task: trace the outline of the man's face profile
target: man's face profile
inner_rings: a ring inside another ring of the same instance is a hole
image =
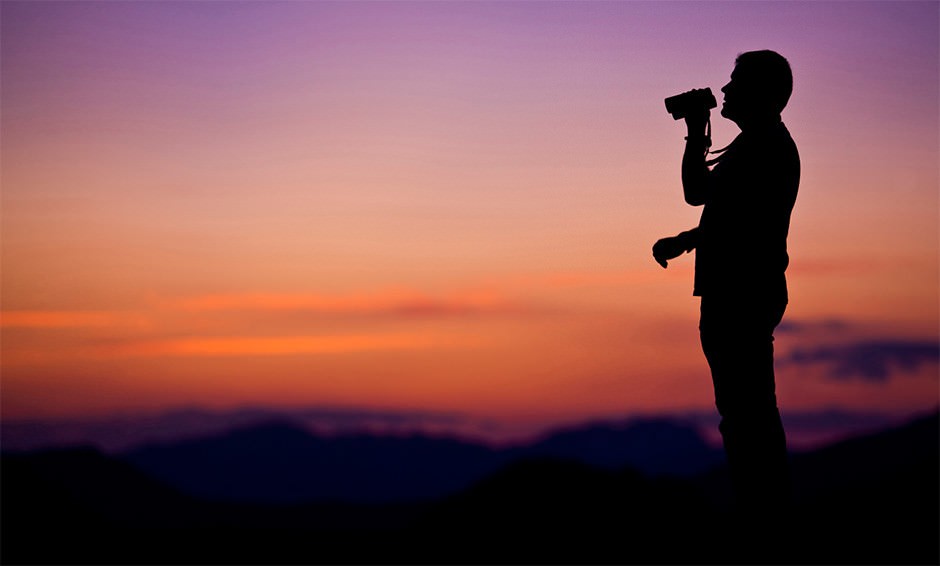
[[[738,62],[731,74],[731,80],[720,89],[724,95],[724,100],[721,110],[721,115],[734,122],[740,127],[760,121],[780,113],[775,105],[770,87],[767,83],[768,75],[756,62]]]
[[[739,120],[747,115],[748,109],[753,103],[753,94],[752,89],[748,88],[747,74],[746,69],[742,69],[742,65],[736,65],[731,75],[731,80],[720,89],[724,95],[724,101],[720,112],[722,116],[740,125]]]

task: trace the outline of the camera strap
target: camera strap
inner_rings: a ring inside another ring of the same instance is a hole
[[[706,166],[710,166],[715,164],[721,160],[724,156],[718,154],[722,154],[730,148],[733,142],[722,148],[714,151],[710,151],[711,144],[711,121],[709,116],[706,125],[706,134],[705,138],[706,142],[705,156],[714,155],[719,155],[716,158],[705,161]]]

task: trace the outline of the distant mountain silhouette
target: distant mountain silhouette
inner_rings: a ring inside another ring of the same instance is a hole
[[[628,468],[605,469],[572,460],[529,455],[510,461],[456,494],[436,501],[378,505],[327,503],[303,505],[268,505],[215,502],[187,496],[125,463],[91,449],[3,455],[0,561],[5,564],[28,563],[142,564],[435,563],[540,563],[749,564],[772,563],[829,564],[936,564],[940,560],[938,490],[940,471],[940,417],[935,413],[904,426],[793,457],[793,466],[799,495],[782,548],[731,546],[721,530],[731,516],[711,501],[711,491],[722,481],[720,468],[693,478],[653,477]],[[280,442],[282,450],[319,441],[303,432],[274,425],[239,433],[258,442]]]
[[[129,452],[125,459],[152,476],[195,496],[219,500],[267,503],[294,503],[329,500],[368,503],[440,498],[459,491],[513,461],[541,457],[570,460],[605,469],[634,468],[650,475],[670,474],[685,476],[695,475],[721,462],[721,452],[705,443],[694,428],[665,420],[651,420],[622,425],[595,425],[552,434],[531,445],[498,449],[455,439],[413,435],[404,437],[360,435],[319,437],[289,423],[274,422],[203,439],[143,447]]]
[[[270,423],[265,425],[230,432],[222,436],[140,448],[126,455],[127,460],[150,475],[191,494],[211,499],[246,502],[289,503],[330,500],[353,502],[405,501],[437,497],[454,492],[495,471],[508,460],[506,454],[488,447],[452,439],[440,439],[421,436],[394,437],[363,435],[319,437],[288,423]]]
[[[722,463],[724,458],[722,451],[707,444],[693,425],[667,418],[635,419],[626,423],[589,425],[556,432],[527,448],[522,448],[521,453],[529,457],[538,456],[572,460],[600,468],[612,470],[629,467],[653,476],[665,475],[689,477],[699,474]]]
[[[780,535],[785,545],[769,547],[728,534],[728,524],[742,519],[716,501],[715,491],[726,490],[729,483],[724,466],[691,479],[672,477],[651,478],[629,469],[603,470],[572,462],[547,459],[516,462],[454,497],[445,500],[423,516],[421,525],[442,548],[462,548],[467,562],[529,563],[758,564],[938,564],[940,551],[940,414],[933,413],[899,427],[792,457],[797,499]],[[451,562],[455,554],[442,551],[430,557],[442,563]]]
[[[148,444],[171,442],[219,435],[229,431],[275,421],[288,421],[306,426],[336,431],[377,430],[391,431],[420,430],[426,426],[452,430],[456,427],[474,426],[474,422],[459,415],[432,411],[396,411],[324,406],[311,406],[295,408],[246,406],[225,410],[216,410],[192,407],[153,413],[115,415],[98,417],[26,420],[5,419],[0,430],[0,442],[5,450],[23,451],[82,446],[94,446],[107,453],[119,453]],[[476,426],[483,426],[485,422],[475,422]]]
[[[290,422],[309,430],[348,434],[364,431],[380,431],[384,435],[400,435],[429,430],[439,431],[438,435],[472,435],[478,438],[495,438],[500,428],[497,423],[456,414],[425,411],[386,411],[345,407],[313,406],[288,409],[282,408],[245,406],[226,410],[213,410],[201,408],[180,408],[164,412],[79,418],[26,420],[4,419],[0,429],[0,445],[4,451],[30,451],[93,446],[109,454],[120,454],[146,445],[172,443],[221,435],[227,432],[272,422]],[[787,411],[784,419],[791,447],[817,447],[845,438],[867,434],[908,420],[890,412],[829,409]],[[715,431],[719,420],[717,412],[707,409],[687,410],[644,417],[636,416],[590,426],[620,428],[645,421],[662,421],[691,426],[699,430]],[[554,433],[548,429],[546,436]]]
[[[794,487],[799,515],[804,524],[805,539],[809,545],[815,544],[821,549],[818,562],[839,563],[851,562],[851,555],[840,549],[858,548],[860,540],[865,551],[855,562],[889,564],[907,563],[940,564],[940,412],[916,419],[905,426],[842,442],[802,455],[793,462]]]
[[[4,506],[8,503],[36,512],[22,516],[21,520],[41,526],[51,521],[69,522],[80,516],[83,521],[104,521],[135,522],[142,526],[152,526],[161,524],[162,519],[171,518],[185,526],[195,525],[194,516],[190,511],[180,515],[181,510],[191,511],[199,503],[174,489],[143,474],[127,463],[109,458],[90,448],[84,449],[75,449],[3,456],[2,481]],[[49,516],[40,512],[43,504],[53,504],[61,507],[64,512]]]
[[[863,436],[842,441],[802,455],[793,462],[794,485],[798,496],[804,499],[833,496],[841,491],[852,491],[876,484],[892,484],[903,490],[907,477],[916,484],[917,475],[936,466],[940,453],[940,413],[935,412],[915,419],[906,425]],[[936,482],[934,487],[940,487],[940,476]],[[924,449],[933,446],[933,451]]]
[[[361,506],[353,504],[324,503],[302,506],[237,504],[196,499],[153,479],[127,463],[88,448],[2,455],[0,527],[0,564],[259,564],[291,562],[314,562],[323,557],[333,557],[335,562],[347,554],[351,538],[367,533],[370,541],[385,541],[385,548],[394,543],[393,537],[425,509],[419,504]],[[357,555],[377,561],[382,554],[367,554],[360,548]]]

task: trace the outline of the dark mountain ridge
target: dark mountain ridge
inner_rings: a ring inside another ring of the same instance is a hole
[[[940,417],[935,413],[892,430],[851,440],[792,458],[800,496],[787,523],[784,545],[742,550],[728,544],[737,537],[726,529],[736,518],[712,502],[716,485],[725,480],[722,468],[691,478],[668,476],[653,477],[628,468],[599,468],[572,459],[532,455],[514,460],[451,496],[432,501],[391,504],[322,503],[298,505],[272,505],[214,502],[190,496],[148,477],[133,466],[90,449],[2,455],[2,563],[189,563],[269,564],[276,563],[676,563],[938,564],[938,500]],[[276,426],[244,432],[266,441],[272,433],[286,445],[309,442],[308,434]]]
[[[381,437],[362,434],[336,437],[315,436],[290,423],[273,422],[230,432],[221,436],[164,445],[143,447],[125,455],[124,459],[146,473],[188,493],[209,499],[282,504],[329,500],[357,502],[407,501],[437,496],[455,491],[495,470],[507,460],[500,452],[485,446],[456,440],[415,435],[403,437]]]
[[[447,437],[433,437],[415,434],[404,436],[343,435],[326,437],[314,435],[288,422],[272,422],[206,438],[138,448],[123,455],[124,459],[149,475],[194,496],[218,500],[264,503],[296,503],[329,500],[365,503],[404,501],[440,498],[459,491],[514,461],[535,458],[551,458],[574,461],[602,469],[634,468],[649,475],[672,475],[690,477],[722,462],[719,450],[707,445],[693,426],[662,419],[637,421],[623,425],[601,424],[567,430],[548,435],[530,445],[500,448]]]

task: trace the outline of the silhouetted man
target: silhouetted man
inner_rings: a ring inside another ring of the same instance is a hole
[[[704,207],[698,227],[654,243],[653,256],[665,268],[668,260],[695,249],[694,295],[701,297],[700,340],[712,374],[722,437],[739,508],[746,516],[775,514],[783,509],[790,494],[785,435],[777,406],[773,360],[773,331],[781,320],[788,301],[785,273],[788,263],[786,238],[799,183],[800,163],[797,149],[780,116],[792,92],[792,74],[787,60],[773,51],[745,52],[738,57],[729,83],[720,90],[725,94],[721,115],[737,124],[741,132],[720,156],[707,164],[709,110],[686,116],[688,134],[682,161],[682,182],[686,203]]]

